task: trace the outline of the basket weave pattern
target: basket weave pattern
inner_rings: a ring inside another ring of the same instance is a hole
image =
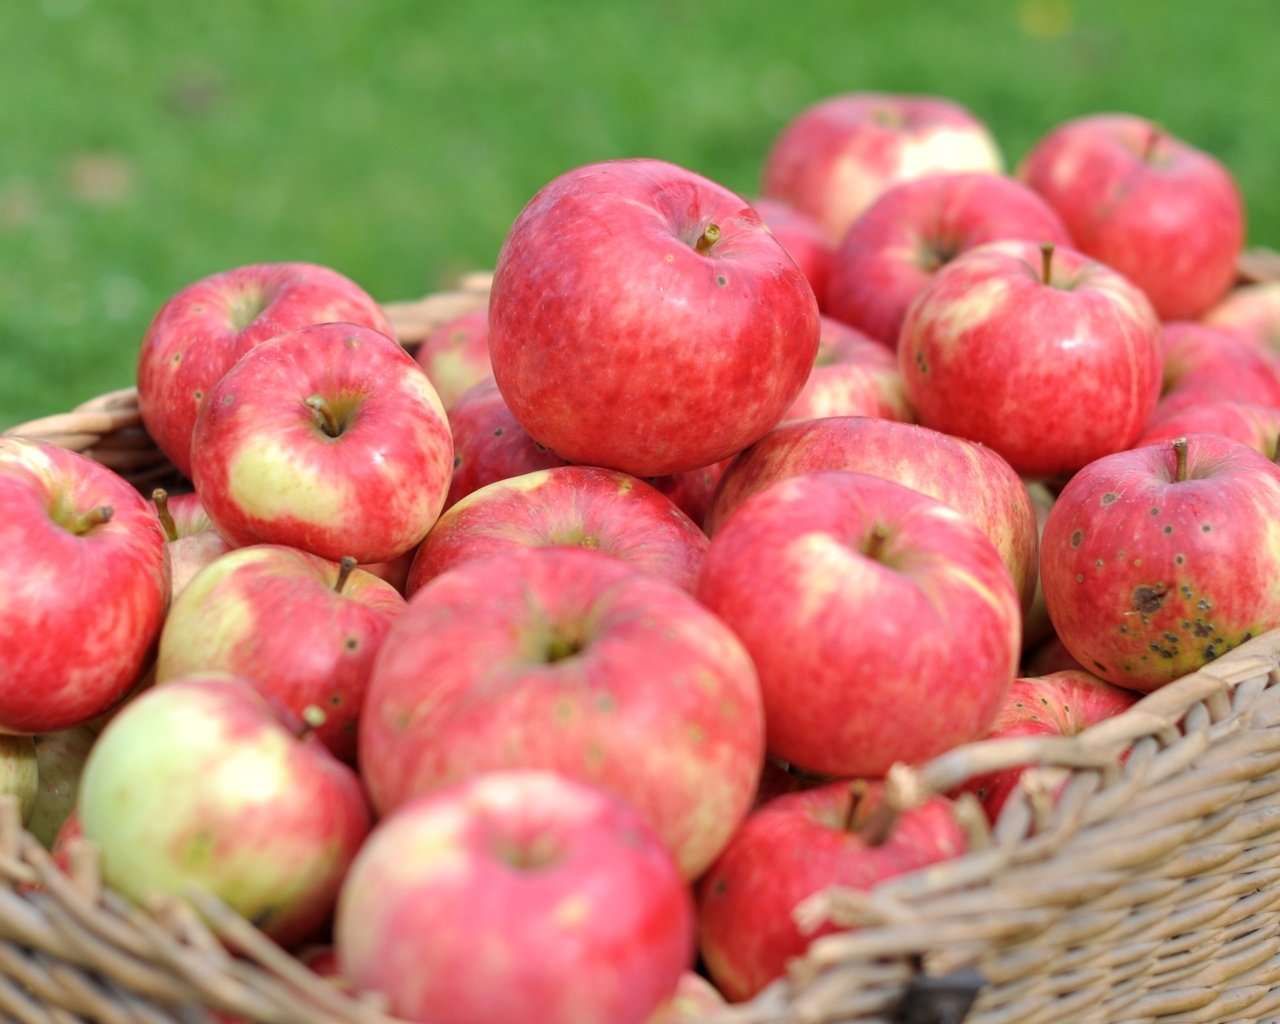
[[[1069,740],[1023,739],[970,743],[916,768],[899,768],[888,778],[888,803],[902,809],[1001,766],[1034,762],[992,831],[970,821],[975,847],[963,857],[886,882],[871,894],[834,889],[814,897],[799,910],[802,921],[815,927],[828,919],[853,929],[819,938],[788,974],[749,1002],[706,1016],[705,1024],[834,1024],[838,1022],[1007,1024],[1271,1021],[1280,1019],[1280,630],[1269,632],[1140,701],[1135,707]],[[26,1024],[198,1022],[239,1018],[271,1024],[393,1024],[376,1002],[354,998],[317,976],[205,893],[133,906],[101,884],[91,847],[73,844],[68,875],[20,825],[15,799],[0,799],[0,1020]],[[132,388],[100,396],[72,411],[9,429],[88,453],[146,490],[175,476],[141,426]],[[437,325],[484,304],[490,279],[478,273],[455,290],[385,307],[401,341],[410,348]],[[1243,277],[1280,277],[1280,267],[1263,252],[1242,262]]]

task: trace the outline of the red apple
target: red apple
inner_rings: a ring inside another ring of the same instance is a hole
[[[759,687],[749,656],[727,626],[677,587],[598,552],[569,548],[533,548],[462,564],[417,591],[383,643],[371,678],[360,730],[360,769],[377,810],[386,815],[412,797],[481,772],[509,768],[545,768],[602,786],[636,806],[675,855],[686,877],[694,877],[714,858],[751,805],[765,745]]]
[[[492,1024],[499,1021],[536,1021],[540,1024],[642,1024],[675,990],[694,955],[694,912],[691,897],[669,854],[634,808],[601,790],[550,772],[492,772],[410,801],[380,823],[360,853],[343,888],[336,918],[335,941],[342,973],[359,990],[382,993],[396,1017],[432,1024]]]
[[[784,421],[835,416],[872,416],[908,422],[913,420],[914,414],[906,398],[904,382],[895,357],[884,347],[860,331],[827,317],[822,317],[819,346],[814,365],[803,389],[784,416]]]
[[[1159,325],[1145,296],[1119,274],[1070,248],[1043,248],[1027,241],[995,242],[970,250],[942,268],[912,302],[903,324],[898,354],[909,398],[921,424],[992,447],[1019,473],[1034,477],[1069,473],[1102,456],[1128,447],[1136,441],[1156,404],[1160,389],[1163,356]]]
[[[1226,294],[1236,279],[1236,261],[1245,237],[1245,213],[1239,190],[1229,170],[1210,154],[1165,131],[1147,119],[1128,113],[1099,113],[1069,120],[1047,133],[1027,152],[1016,175],[1046,199],[1061,217],[1077,248],[1123,275],[1147,295],[1161,320],[1193,319],[1208,310]]]
[[[726,1004],[725,999],[708,979],[693,970],[686,970],[678,980],[675,993],[658,1007],[652,1015],[646,1019],[645,1024],[698,1024],[705,1021],[708,1015],[722,1010]]]
[[[1088,670],[1117,685],[1147,693],[1194,670],[1254,636],[1280,625],[1280,556],[1275,523],[1280,520],[1280,467],[1245,445],[1217,435],[1199,434],[1108,456],[1083,468],[1065,485],[1046,521],[1041,554],[1041,570],[1047,607],[1056,632],[1070,653]]]
[[[944,503],[891,481],[861,473],[828,470],[787,478],[748,498],[713,537],[699,574],[695,596],[739,635],[759,673],[769,754],[811,772],[848,776],[882,776],[895,762],[917,763],[984,735],[1016,674],[1021,640],[1020,606],[1013,580],[995,547],[978,526]],[[964,651],[964,672],[956,672],[955,655]]]
[[[231,546],[213,525],[198,495],[191,493],[169,495],[162,487],[152,491],[152,501],[167,538],[171,575],[171,601],[181,593],[197,572],[223,554],[231,550]]]
[[[1217,399],[1194,403],[1161,417],[1154,417],[1134,447],[1141,447],[1197,433],[1219,434],[1247,445],[1274,462],[1280,454],[1280,409],[1251,402]]]
[[[1020,671],[1023,676],[1032,677],[1042,676],[1065,670],[1076,670],[1085,671],[1083,667],[1070,653],[1057,635],[1052,632],[1029,650],[1024,650],[1024,655]]]
[[[700,528],[654,487],[625,473],[589,466],[559,466],[495,482],[475,491],[443,513],[418,549],[405,588],[410,596],[441,573],[471,559],[503,555],[522,547],[569,546],[601,551],[664,579],[685,590],[691,590],[708,539]]]
[[[313,324],[335,321],[352,322],[391,335],[392,329],[380,306],[357,284],[329,267],[297,262],[248,265],[220,272],[183,287],[162,306],[149,326],[142,342],[137,369],[138,406],[146,430],[160,449],[185,476],[191,474],[190,449],[195,420],[205,397],[225,372],[249,349],[272,337]]]
[[[862,92],[830,96],[801,111],[787,123],[768,149],[762,174],[761,191],[763,197],[787,203],[823,225],[832,243],[838,243],[857,216],[891,185],[939,171],[1002,171],[1004,164],[998,145],[988,128],[968,109],[944,97]]]
[[[1164,352],[1163,384],[1160,398],[1148,422],[1154,425],[1195,405],[1214,400],[1233,400],[1280,408],[1280,357],[1269,350],[1257,348],[1233,331],[1192,321],[1176,321],[1163,324],[1161,333]]]
[[[892,350],[896,349],[905,312],[913,299],[938,270],[960,254],[987,242],[1016,239],[1070,246],[1072,241],[1058,216],[1038,194],[1015,180],[989,171],[934,174],[900,183],[888,189],[857,218],[841,241],[832,260],[826,290],[819,298],[825,313],[864,332]]]
[[[1280,280],[1270,280],[1241,285],[1234,288],[1202,315],[1201,321],[1211,326],[1233,330],[1260,349],[1280,351]]]
[[[452,443],[446,415],[425,373],[395,341],[370,329],[333,322],[285,334],[253,348],[214,385],[195,425],[192,465],[195,487],[218,530],[235,546],[259,543],[285,544],[336,561],[347,555],[366,563],[393,559],[419,544],[441,511],[452,471]]]
[[[388,583],[360,569],[340,565],[299,550],[277,545],[252,545],[226,554],[198,574],[172,605],[161,633],[155,675],[158,685],[203,671],[220,671],[252,679],[312,728],[317,736],[340,760],[355,761],[358,719],[375,656],[392,623],[405,607],[405,599]]]
[[[703,526],[713,537],[745,499],[780,479],[815,470],[851,470],[888,478],[951,505],[978,525],[997,548],[1016,583],[1023,609],[1031,607],[1037,576],[1037,528],[1035,511],[1025,483],[1001,457],[988,448],[917,425],[864,417],[834,417],[782,425],[734,459],[722,477]]]
[[[752,202],[770,232],[776,237],[804,273],[817,297],[823,296],[831,260],[834,254],[834,245],[827,235],[825,228],[810,216],[785,203],[762,197]]]
[[[173,681],[135,698],[111,721],[96,742],[84,768],[77,807],[84,837],[98,847],[103,880],[122,895],[141,902],[157,892],[181,896],[192,886],[203,887],[282,944],[307,940],[329,918],[343,877],[371,824],[357,775],[312,737],[298,737],[249,681],[224,674],[206,674]]]
[[[0,438],[0,546],[5,558],[5,597],[0,602],[0,732],[38,733],[70,728],[103,712],[124,695],[143,670],[159,632],[169,593],[169,574],[164,534],[148,502],[121,476],[84,455],[40,441],[8,436]]]
[[[1049,619],[1037,566],[1034,594],[1029,606],[1024,606],[1022,642],[1024,652],[1037,644],[1052,632],[1052,626]],[[1039,545],[1038,539],[1049,511],[1056,497],[1056,493],[1042,481],[1027,481],[1026,486],[1035,511],[1037,530],[1037,556]]]
[[[814,939],[838,929],[829,923],[808,934],[800,931],[793,913],[805,899],[833,886],[872,891],[880,882],[963,855],[969,842],[954,817],[950,801],[938,796],[887,821],[884,813],[882,784],[878,781],[836,782],[779,797],[752,813],[715,864],[698,883],[699,949],[714,983],[732,1001],[746,1000],[785,972],[789,960],[802,954]]]
[[[1016,679],[994,724],[984,739],[1001,739],[1019,737],[1067,737],[1077,735],[1089,727],[1130,708],[1140,698],[1136,692],[1110,684],[1086,671],[1067,669],[1035,677],[1021,677]],[[956,791],[973,793],[977,796],[990,822],[994,823],[1028,766],[1021,765],[972,778]]]
[[[615,468],[642,478],[704,467],[732,455],[774,427],[801,389],[814,361],[819,334],[817,301],[803,273],[743,198],[693,172],[655,159],[610,160],[577,168],[546,184],[521,212],[499,251],[491,292],[489,345],[495,379],[513,414],[533,438],[567,461]]]
[[[732,461],[733,456],[707,466],[671,475],[647,478],[647,482],[664,494],[695,523],[702,524],[710,507],[718,483]]]
[[[415,349],[414,358],[423,369],[437,392],[446,411],[450,410],[458,398],[474,385],[493,376],[488,349],[488,310],[478,310],[457,317],[436,328]]]

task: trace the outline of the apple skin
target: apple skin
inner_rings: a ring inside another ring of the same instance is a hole
[[[1139,699],[1139,693],[1110,684],[1087,671],[1066,669],[1035,677],[1020,677],[1014,681],[1005,703],[985,739],[1024,737],[1070,737],[1133,706]],[[958,789],[954,796],[971,791],[978,799],[993,825],[1026,769],[1024,765],[974,777]]]
[[[161,488],[152,493],[152,502],[167,537],[171,579],[170,602],[178,596],[198,571],[233,548],[217,530],[204,508],[202,501],[194,492],[170,495]]]
[[[818,350],[813,367],[803,389],[784,415],[783,421],[840,416],[873,416],[905,422],[913,421],[914,413],[906,397],[903,379],[894,355],[861,331],[823,315]]]
[[[1037,519],[1026,484],[1001,457],[990,449],[922,426],[869,417],[834,417],[783,424],[734,459],[722,476],[703,525],[712,538],[745,499],[778,480],[814,470],[850,470],[885,477],[949,504],[974,521],[995,545],[1015,579],[1023,609],[1031,607],[1037,579]]]
[[[1053,250],[1047,281],[1041,247],[1026,241],[1003,241],[972,248],[942,268],[912,302],[904,319],[898,353],[908,396],[921,424],[992,447],[1021,475],[1040,477],[1071,473],[1095,459],[1133,445],[1149,419],[1160,393],[1163,356],[1159,324],[1144,294],[1117,273],[1069,247]]]
[[[1191,434],[1204,433],[1219,434],[1247,445],[1274,462],[1280,454],[1280,409],[1255,403],[1222,399],[1215,399],[1195,403],[1161,417],[1154,417],[1134,447],[1140,447],[1173,440]]]
[[[495,380],[512,412],[529,434],[567,461],[617,469],[644,478],[701,468],[734,454],[774,426],[802,388],[814,361],[819,335],[817,299],[803,273],[746,200],[696,173],[663,161],[637,158],[606,161],[573,169],[544,186],[520,213],[499,250],[491,291],[489,347]]]
[[[73,728],[38,735],[33,738],[38,774],[38,784],[35,799],[26,822],[27,830],[47,849],[51,847],[64,822],[75,806],[82,772],[98,733],[86,723]]]
[[[1147,693],[1196,669],[1252,637],[1280,625],[1280,593],[1275,586],[1280,558],[1275,526],[1280,517],[1280,468],[1253,449],[1218,435],[1198,434],[1186,436],[1186,474],[1179,480],[1175,442],[1151,445],[1099,459],[1073,476],[1060,493],[1046,521],[1041,552],[1041,572],[1047,608],[1059,639],[1084,668],[1119,686]]]
[[[994,546],[978,526],[944,503],[890,480],[837,469],[787,478],[748,498],[713,537],[700,569],[695,596],[739,635],[757,669],[764,706],[768,753],[807,772],[839,776],[881,776],[896,762],[918,763],[986,733],[1015,677],[1021,645],[1021,614],[1013,579]],[[964,672],[955,671],[955,651],[965,651]]]
[[[125,694],[144,669],[158,635],[168,599],[170,583],[165,536],[148,502],[121,476],[84,455],[37,440],[3,436],[0,440],[0,550],[5,551],[5,591],[0,603],[0,732],[38,733],[70,728],[101,713]]]
[[[962,253],[982,244],[1012,238],[1070,246],[1073,242],[1058,216],[1036,192],[1009,177],[989,172],[937,173],[900,183],[887,190],[859,216],[842,239],[832,259],[825,292],[819,297],[823,312],[866,333],[895,351],[908,305],[939,269]]]
[[[360,725],[360,770],[377,811],[387,814],[409,799],[482,771],[519,768],[551,769],[605,788],[633,804],[650,822],[690,879],[716,856],[752,802],[764,752],[763,711],[756,672],[743,646],[727,626],[679,588],[602,553],[571,548],[532,548],[461,564],[416,592],[385,640],[376,660]]]
[[[1150,427],[1195,405],[1214,400],[1233,400],[1280,408],[1280,357],[1266,349],[1259,349],[1232,330],[1192,321],[1176,321],[1163,323],[1161,332],[1164,361],[1161,396],[1148,421]]]
[[[633,807],[597,788],[548,771],[490,772],[410,801],[380,823],[361,851],[342,890],[335,923],[335,941],[341,972],[358,990],[384,993],[396,1017],[433,1024],[490,1024],[497,1021],[535,1021],[539,1024],[640,1024],[675,991],[681,975],[692,967],[695,933],[693,901],[668,852]]]
[[[1034,144],[1017,168],[1016,176],[1036,191],[1058,212],[1078,249],[1119,272],[1147,295],[1161,320],[1194,319],[1208,310],[1226,294],[1236,279],[1236,261],[1245,238],[1245,211],[1238,187],[1229,170],[1211,155],[1166,132],[1147,119],[1128,113],[1098,113],[1073,119],[1056,126]]]
[[[1272,280],[1246,284],[1235,287],[1200,317],[1201,321],[1209,325],[1235,331],[1259,349],[1280,352],[1280,281]]]
[[[478,382],[491,378],[492,372],[488,347],[488,310],[476,310],[453,319],[435,329],[413,351],[414,360],[421,366],[437,392],[446,411],[451,410],[458,398]]]
[[[262,543],[285,544],[336,561],[348,555],[365,564],[395,559],[419,543],[441,512],[452,470],[453,450],[447,418],[433,387],[419,366],[395,341],[368,328],[330,322],[282,335],[253,348],[213,386],[196,422],[192,455],[194,485],[217,529],[235,546]]]
[[[171,607],[160,636],[154,681],[159,685],[200,672],[219,671],[254,680],[291,712],[310,724],[318,739],[343,761],[355,762],[358,719],[377,650],[407,601],[391,584],[357,567],[336,590],[341,566],[309,553],[279,545],[253,545],[227,553],[198,574]]]
[[[710,981],[694,970],[686,970],[680,977],[674,994],[657,1008],[651,1016],[645,1020],[645,1024],[701,1024],[709,1015],[724,1009],[726,1001]]]
[[[822,225],[806,214],[784,203],[772,199],[760,197],[752,203],[770,232],[774,235],[803,271],[820,303],[825,290],[827,277],[835,248]]]
[[[702,529],[654,487],[626,473],[589,466],[559,466],[495,482],[475,491],[443,513],[417,550],[405,588],[410,597],[434,577],[470,559],[504,555],[519,547],[570,546],[603,552],[691,592],[702,556],[709,542]]]
[[[946,798],[936,797],[898,815],[887,838],[877,844],[868,827],[884,794],[881,781],[864,779],[857,784],[866,792],[854,807],[850,781],[838,781],[778,797],[753,812],[697,886],[700,953],[712,979],[730,1001],[746,1000],[784,973],[789,960],[802,954],[814,939],[838,929],[827,923],[810,935],[801,934],[793,918],[794,909],[808,897],[835,885],[866,891],[891,878],[962,855],[969,844]]]
[[[181,896],[188,886],[203,886],[284,946],[309,940],[330,916],[342,879],[370,827],[370,814],[357,776],[314,738],[287,727],[276,708],[248,680],[212,672],[173,681],[136,697],[108,724],[96,742],[83,771],[77,808],[84,837],[98,846],[104,882],[132,900],[141,901],[156,892]]]
[[[138,406],[142,420],[151,438],[184,476],[191,477],[190,449],[197,412],[214,385],[244,353],[263,341],[289,331],[322,322],[354,322],[391,336],[393,331],[380,305],[354,282],[332,268],[301,262],[251,264],[216,273],[185,286],[166,301],[149,324],[141,345],[137,367]]]
[[[1005,161],[991,132],[970,110],[945,97],[868,92],[854,92],[827,97],[801,111],[787,123],[769,147],[762,172],[761,196],[789,204],[824,226],[830,240],[837,245],[856,218],[891,185],[932,173],[947,171],[1003,171]]]
[[[1038,677],[1061,671],[1072,670],[1086,671],[1083,667],[1070,653],[1057,635],[1052,632],[1029,650],[1024,650],[1023,662],[1019,672],[1025,677]]]

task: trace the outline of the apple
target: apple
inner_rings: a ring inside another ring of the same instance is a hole
[[[425,373],[396,342],[372,329],[331,322],[284,334],[251,349],[212,388],[195,425],[191,467],[195,488],[216,528],[235,546],[261,543],[284,544],[336,561],[347,555],[367,564],[393,559],[419,544],[441,511],[452,471],[453,450],[447,417]]]
[[[949,504],[975,522],[995,545],[1016,581],[1023,609],[1031,607],[1037,578],[1037,517],[1026,485],[1004,459],[986,447],[921,426],[868,417],[834,417],[784,424],[736,457],[722,476],[703,525],[712,538],[745,499],[778,480],[815,470],[853,470],[890,479]]]
[[[1030,677],[1042,676],[1065,670],[1076,670],[1085,671],[1082,665],[1072,656],[1055,632],[1050,634],[1024,653],[1020,671],[1023,676]]]
[[[699,526],[654,487],[625,473],[596,467],[567,465],[541,470],[489,484],[475,491],[443,513],[419,547],[409,572],[405,590],[410,596],[435,577],[467,560],[503,555],[521,547],[570,546],[601,551],[690,592],[708,539]]]
[[[638,158],[605,161],[572,169],[544,186],[521,211],[499,250],[491,291],[489,348],[496,382],[511,411],[529,435],[567,461],[616,469],[641,477],[668,475],[709,465],[735,453],[774,427],[803,386],[815,359],[819,331],[817,302],[806,277],[746,200],[694,172],[663,161]]]
[[[1052,632],[1052,625],[1049,619],[1037,565],[1034,594],[1029,606],[1024,606],[1022,642],[1024,652],[1036,645]],[[1034,508],[1037,528],[1037,555],[1039,546],[1039,536],[1042,532],[1049,510],[1056,499],[1056,494],[1044,481],[1026,481],[1026,487]]]
[[[815,363],[804,387],[783,417],[783,421],[838,416],[872,416],[908,422],[914,420],[914,413],[907,401],[903,379],[893,354],[862,332],[823,315]]]
[[[710,465],[665,476],[647,478],[647,482],[664,494],[695,523],[702,524],[709,509],[719,481],[733,460],[732,456]]]
[[[1191,321],[1163,323],[1161,335],[1164,357],[1162,392],[1148,423],[1153,425],[1194,405],[1213,400],[1227,399],[1280,408],[1280,355],[1256,347],[1231,330]]]
[[[1194,434],[1181,439],[1113,454],[1084,467],[1063,487],[1045,523],[1040,567],[1047,607],[1058,637],[1084,668],[1117,685],[1147,693],[1198,668],[1241,643],[1280,625],[1280,593],[1275,584],[1280,567],[1275,524],[1280,518],[1280,468],[1250,447],[1216,434]]]
[[[646,1019],[645,1024],[699,1024],[707,1019],[708,1015],[716,1013],[725,1007],[727,1001],[707,978],[693,970],[687,970],[679,977],[674,994],[657,1008],[651,1016]]]
[[[1170,441],[1190,434],[1203,433],[1219,434],[1247,445],[1274,462],[1280,454],[1280,408],[1224,398],[1201,401],[1153,419],[1137,442],[1135,447]]]
[[[1200,317],[1201,321],[1211,326],[1233,330],[1260,349],[1280,351],[1280,279],[1242,284],[1232,289]]]
[[[975,171],[932,174],[893,185],[877,198],[850,227],[837,247],[820,301],[824,313],[862,331],[892,350],[897,348],[901,327],[908,305],[943,265],[978,245],[1006,239],[1020,239],[1071,246],[1071,239],[1057,214],[1038,194],[1019,182],[999,174]]]
[[[390,583],[362,570],[282,545],[253,545],[227,553],[196,575],[183,593],[174,601],[161,632],[155,672],[155,683],[164,685],[198,672],[219,671],[251,679],[311,727],[315,734],[340,760],[355,763],[358,720],[374,659],[395,618],[404,610],[405,599]]]
[[[778,797],[752,813],[697,886],[700,952],[713,982],[732,1001],[746,1000],[784,973],[790,960],[803,954],[813,940],[839,929],[827,922],[810,933],[802,932],[795,919],[796,908],[809,897],[833,886],[867,891],[886,880],[960,856],[968,848],[967,836],[955,819],[950,800],[939,796],[894,815],[886,812],[883,784],[878,780],[839,781]]]
[[[1057,211],[1079,250],[1122,274],[1148,296],[1160,320],[1195,319],[1224,297],[1236,280],[1236,262],[1246,234],[1244,205],[1232,174],[1218,159],[1142,117],[1128,113],[1100,113],[1074,118],[1055,127],[1032,145],[1015,174],[1037,192]]]
[[[470,560],[437,577],[414,594],[386,637],[375,663],[360,724],[359,766],[376,810],[386,815],[413,797],[485,771],[521,768],[554,770],[609,790],[635,806],[656,830],[688,879],[696,876],[718,853],[752,802],[765,749],[760,689],[750,657],[729,628],[682,589],[600,552],[566,547],[519,548],[502,557]]]
[[[871,92],[856,92],[829,96],[809,106],[790,119],[770,145],[764,162],[760,191],[763,197],[789,204],[824,226],[831,243],[838,243],[855,219],[885,190],[896,183],[942,171],[1003,171],[1004,159],[991,132],[969,109],[945,97]]]
[[[1121,275],[1073,249],[1006,240],[972,248],[941,269],[911,303],[903,323],[898,354],[908,396],[921,424],[989,446],[1004,457],[1017,472],[1033,478],[1071,473],[1095,459],[1133,445],[1144,428],[1159,396],[1163,359],[1159,324],[1146,297]]]
[[[29,820],[37,798],[39,786],[39,772],[34,738],[27,735],[0,734],[0,795],[12,795],[18,798],[21,819],[24,823]]]
[[[807,214],[785,203],[760,196],[752,204],[770,232],[776,237],[802,270],[820,301],[825,289],[827,276],[835,248],[824,227]]]
[[[600,789],[549,771],[488,772],[410,801],[379,823],[357,858],[342,889],[334,928],[340,971],[359,990],[380,993],[398,1018],[433,1024],[491,1024],[498,1021],[535,1021],[539,1024],[642,1024],[673,992],[694,958],[695,929],[692,897],[667,850],[635,809]]]
[[[483,309],[463,314],[444,323],[428,334],[413,352],[414,358],[423,369],[439,396],[446,411],[450,410],[459,397],[475,384],[492,376],[488,347],[488,311]]]
[[[26,822],[27,830],[47,848],[51,847],[64,822],[75,806],[82,772],[98,733],[86,723],[73,728],[38,735],[33,738],[38,776],[36,795]]]
[[[308,940],[328,921],[342,880],[371,824],[358,776],[294,723],[287,725],[279,710],[246,679],[210,672],[154,687],[130,702],[104,729],[85,763],[77,806],[83,837],[97,846],[104,882],[128,898],[142,902],[155,893],[184,896],[189,887],[204,888],[284,946]]]
[[[0,439],[0,549],[5,552],[5,592],[0,604],[0,732],[37,733],[69,728],[103,712],[124,695],[143,670],[159,632],[169,594],[169,575],[164,533],[148,502],[120,475],[84,455],[38,440],[7,436]]]
[[[741,638],[759,674],[769,754],[807,771],[838,776],[880,776],[896,762],[918,763],[979,737],[989,728],[1016,674],[1021,643],[1021,614],[1013,578],[992,543],[976,524],[940,501],[892,481],[862,473],[834,470],[786,478],[747,499],[711,540],[699,572],[695,596]],[[964,651],[964,672],[955,670],[956,651]]]
[[[1020,677],[1015,680],[995,722],[985,738],[990,740],[1020,737],[1070,737],[1133,706],[1140,697],[1136,692],[1113,685],[1086,671],[1066,669],[1035,677]],[[977,797],[990,822],[994,824],[1028,766],[1024,764],[973,777],[954,793],[971,792]]]
[[[358,285],[334,269],[309,263],[285,262],[246,265],[216,273],[185,286],[167,300],[150,323],[142,341],[137,367],[138,408],[147,433],[184,476],[191,476],[190,447],[198,410],[217,381],[245,352],[269,338],[316,323],[335,321],[357,323],[391,336],[392,329],[381,307]]]
[[[202,501],[194,492],[170,495],[164,488],[155,488],[151,496],[156,513],[166,534],[171,571],[171,601],[178,596],[198,571],[233,548],[217,530],[204,508]]]

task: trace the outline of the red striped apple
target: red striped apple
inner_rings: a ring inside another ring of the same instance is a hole
[[[1201,321],[1211,326],[1233,330],[1259,348],[1280,351],[1280,279],[1246,284],[1232,289],[1217,303],[1202,315]]]
[[[455,318],[437,327],[415,349],[414,358],[423,369],[437,392],[446,411],[450,410],[461,395],[478,382],[491,378],[492,372],[488,349],[488,310],[478,310]]]
[[[825,316],[821,318],[819,345],[814,366],[802,390],[783,417],[784,421],[835,416],[872,416],[907,422],[915,417],[905,395],[905,386],[896,359],[891,352],[857,329]]]
[[[802,271],[743,198],[692,171],[655,159],[619,159],[575,168],[544,186],[520,212],[498,254],[489,307],[490,355],[497,384],[516,419],[535,440],[569,462],[614,468],[644,478],[701,468],[732,455],[774,427],[800,391],[813,363],[819,334],[817,301]]]

